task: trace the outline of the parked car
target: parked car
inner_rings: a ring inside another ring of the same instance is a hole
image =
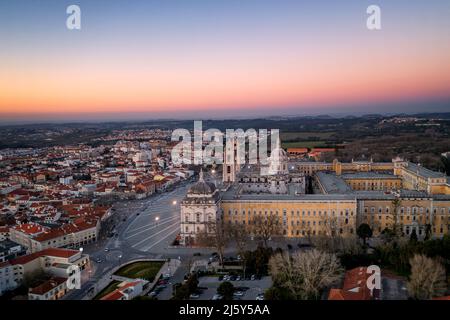
[[[149,296],[152,297],[156,297],[158,293],[155,291],[153,291],[149,293]]]
[[[105,248],[104,251],[107,252],[109,251],[109,248]]]
[[[254,281],[256,279],[256,275],[252,274],[254,275],[251,275],[250,280]]]
[[[190,299],[197,299],[201,296],[200,295],[196,293],[193,293],[189,295]]]
[[[224,280],[224,276],[219,276],[218,279],[219,281],[223,281]]]
[[[215,294],[212,298],[211,300],[222,300],[223,298],[223,296],[219,294]]]
[[[264,300],[264,294],[259,294],[256,296],[256,300],[257,300],[259,301]]]
[[[98,257],[95,261],[98,263],[101,263],[103,261],[99,258]]]

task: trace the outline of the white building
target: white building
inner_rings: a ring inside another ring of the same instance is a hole
[[[202,232],[212,232],[208,227],[211,223],[215,223],[219,217],[219,203],[220,199],[218,190],[213,183],[207,182],[204,179],[202,170],[200,173],[199,181],[191,187],[181,204],[181,244],[186,245],[192,244],[198,234]]]
[[[74,180],[72,176],[69,176],[65,177],[61,177],[59,180],[60,183],[65,185],[69,185],[73,183],[74,181]]]
[[[117,289],[108,294],[101,298],[101,300],[113,301],[122,300],[131,300],[136,297],[141,295],[143,291],[143,287],[148,283],[148,281],[139,279],[140,280],[128,281],[124,281],[118,285]]]
[[[51,248],[45,250],[16,258],[0,264],[0,296],[4,291],[16,289],[21,284],[25,277],[39,271],[43,271],[56,277],[68,277],[67,271],[70,267],[75,265],[79,267],[82,272],[89,264],[89,256],[84,254],[78,250],[72,250],[55,248]]]
[[[10,239],[28,248],[28,252],[32,253],[49,248],[57,248],[66,247],[77,248],[85,244],[91,243],[96,241],[99,233],[100,225],[99,220],[81,220],[74,223],[68,223],[58,228],[52,229],[35,224],[24,224],[10,228]]]

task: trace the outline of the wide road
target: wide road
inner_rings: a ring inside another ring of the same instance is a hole
[[[111,281],[110,276],[111,271],[123,264],[134,259],[151,258],[175,258],[193,254],[190,249],[185,250],[176,248],[167,249],[180,231],[180,203],[193,180],[189,180],[181,183],[172,190],[153,195],[148,198],[139,200],[120,201],[114,204],[112,222],[116,236],[108,237],[103,236],[95,243],[86,245],[82,251],[89,254],[91,259],[91,266],[87,281],[83,283],[81,290],[72,290],[63,299],[81,299],[86,296],[89,289],[96,288],[95,293]]]
[[[162,253],[167,253],[167,247],[171,245],[176,236],[180,231],[180,204],[188,189],[187,184],[174,190],[163,194],[155,198],[151,198],[140,206],[133,220],[128,226],[119,238],[125,242],[133,249],[144,252],[150,252],[155,254]]]

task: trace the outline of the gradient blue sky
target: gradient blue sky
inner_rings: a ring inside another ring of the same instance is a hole
[[[101,0],[77,1],[55,0],[0,0],[0,118],[4,120],[27,119],[106,119],[142,117],[227,117],[253,115],[441,111],[450,111],[450,0],[423,1],[415,0],[373,1],[215,0],[151,0],[147,1]],[[82,31],[70,31],[65,28],[65,8],[71,4],[79,4],[82,10]],[[369,4],[378,4],[382,9],[382,30],[374,32],[366,30],[366,9]]]

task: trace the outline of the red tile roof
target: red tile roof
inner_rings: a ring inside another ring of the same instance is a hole
[[[21,265],[26,264],[40,257],[47,256],[63,258],[69,258],[75,255],[80,252],[78,250],[74,250],[57,248],[49,248],[44,250],[27,255],[19,257],[18,257],[7,262],[8,263],[12,265]]]
[[[66,235],[79,232],[85,230],[96,227],[96,221],[92,220],[86,220],[82,219],[84,220],[79,220],[75,223],[66,224],[58,228],[52,229],[40,234],[33,238],[35,240],[40,242],[49,240],[57,238]]]
[[[50,291],[66,281],[68,280],[66,278],[58,277],[52,277],[52,278],[48,280],[36,287],[29,290],[29,294],[30,293],[38,295],[42,295]]]
[[[100,300],[115,301],[120,299],[124,297],[124,294],[121,292],[117,290],[114,291],[101,298]]]
[[[116,300],[120,299],[125,296],[124,295],[123,291],[128,288],[133,287],[140,283],[141,282],[139,279],[138,281],[122,283],[119,287],[110,293],[100,299],[103,300]]]
[[[375,289],[372,296],[370,289],[367,286],[367,280],[371,274],[367,272],[367,267],[357,267],[346,272],[343,287],[342,289],[331,289],[328,296],[328,300],[371,300],[379,297],[379,290]]]
[[[14,229],[21,232],[25,233],[29,235],[37,234],[45,231],[48,228],[45,228],[38,224],[30,223],[23,223],[25,224],[18,225],[12,228]]]
[[[443,296],[441,297],[435,297],[431,300],[450,300],[450,296]]]

